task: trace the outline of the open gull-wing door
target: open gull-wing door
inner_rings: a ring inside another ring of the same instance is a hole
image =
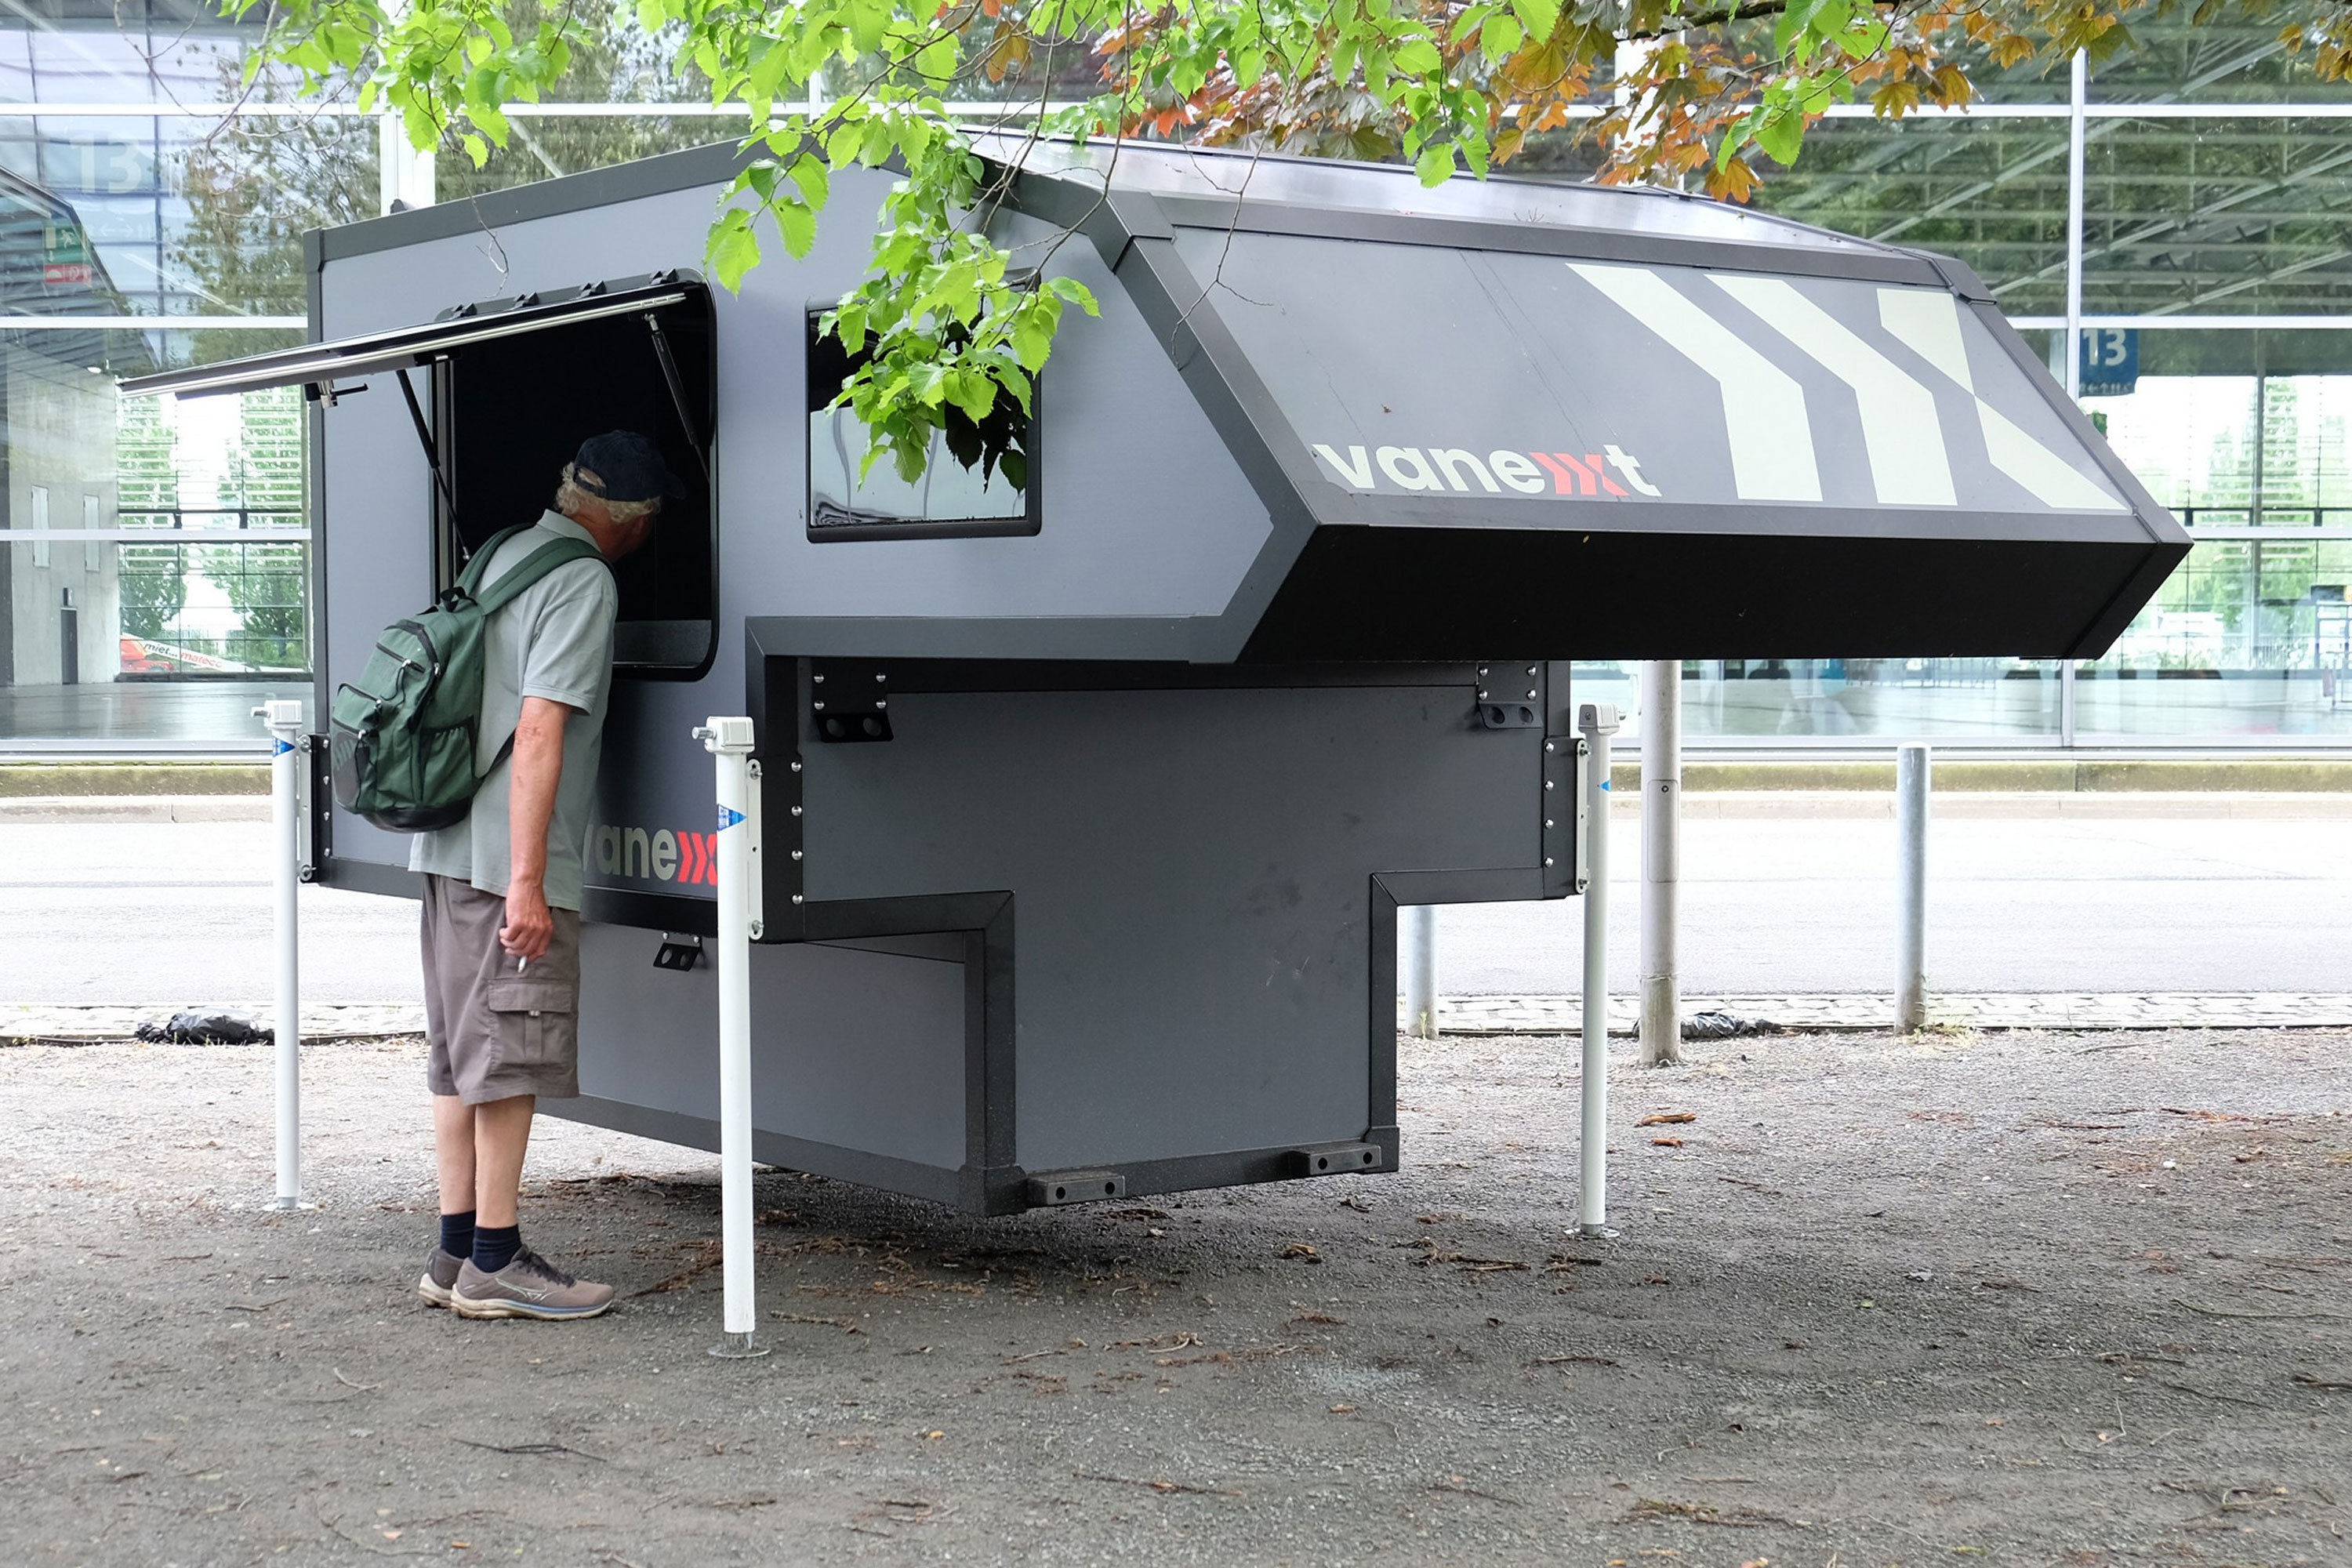
[[[561,297],[527,294],[507,300],[459,305],[420,325],[280,350],[129,379],[120,384],[124,395],[206,396],[300,384],[322,395],[341,380],[429,365],[470,346],[607,318],[639,314],[656,326],[665,309],[708,298],[707,287],[688,274],[672,273],[612,282],[591,283]]]
[[[1079,152],[1024,181],[1032,211],[1080,213],[1074,193],[1110,191],[1092,231],[1146,308],[1277,519],[1275,540],[1204,651],[1253,660],[1483,657],[2093,656],[2105,649],[2189,548],[2186,534],[2116,461],[1962,265],[1667,195],[1511,184],[1418,194],[1408,172],[1355,166],[1247,170],[1244,160],[1152,155],[1129,145],[1118,157]]]
[[[130,379],[121,384],[125,395],[206,396],[298,385],[324,411],[388,374],[395,379],[434,485],[433,557],[438,583],[453,581],[459,563],[499,529],[532,519],[545,505],[562,465],[587,436],[616,426],[641,430],[656,441],[688,492],[671,499],[644,561],[623,582],[615,658],[624,669],[669,677],[698,675],[716,654],[717,516],[710,476],[715,412],[716,334],[709,289],[694,274],[674,270],[446,308],[428,322]],[[391,525],[364,496],[338,509],[335,529]],[[421,387],[410,372],[427,370],[430,383]]]

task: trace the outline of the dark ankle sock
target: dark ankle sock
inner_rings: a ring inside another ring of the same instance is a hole
[[[520,1249],[519,1225],[499,1227],[477,1225],[474,1229],[471,1258],[477,1269],[487,1274],[498,1272],[507,1267]]]
[[[440,1215],[440,1250],[454,1258],[464,1258],[471,1255],[474,1244],[476,1211],[468,1211],[462,1214],[444,1214]]]

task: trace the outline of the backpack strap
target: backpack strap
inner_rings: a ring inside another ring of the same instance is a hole
[[[511,538],[536,524],[523,524],[510,527],[495,534],[472,554],[454,585],[455,590],[469,597],[477,597],[488,565],[501,546]]]
[[[530,554],[487,587],[461,579],[461,584],[485,615],[496,612],[555,569],[577,560],[604,561],[602,552],[593,542],[560,536],[536,547]],[[468,565],[467,578],[475,577],[475,564],[488,562],[494,547],[509,535],[501,534]],[[520,527],[507,533],[523,532]]]

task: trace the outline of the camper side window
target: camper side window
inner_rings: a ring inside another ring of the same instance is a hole
[[[829,406],[866,358],[849,353],[836,338],[818,332],[819,310],[807,317],[807,536],[814,541],[942,538],[1035,534],[1040,527],[1036,422],[1004,396],[986,418],[977,422],[949,405],[944,427],[934,435],[923,474],[908,481],[886,457],[861,476],[860,470],[872,442],[868,427],[847,407]]]

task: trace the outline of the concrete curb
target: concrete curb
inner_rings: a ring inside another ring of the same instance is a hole
[[[268,763],[186,761],[58,762],[13,761],[0,763],[0,799],[33,797],[267,796],[270,789]]]
[[[142,1023],[164,1024],[181,1007],[84,1006],[24,1006],[0,1014],[0,1047],[47,1045],[85,1045],[130,1041]],[[425,1025],[422,1005],[337,1005],[303,1007],[299,1024],[305,1044],[422,1034]],[[204,1004],[205,1010],[238,1015],[268,1028],[273,1008],[259,1002],[224,1005]]]
[[[2164,793],[2172,794],[2252,793],[2321,794],[2352,791],[2352,758],[2207,757],[2203,758],[1987,758],[1945,752],[1934,760],[1933,787],[1939,795],[1956,793]],[[1892,793],[1895,772],[1893,759],[1714,758],[1685,761],[1683,773],[1685,795],[1740,791]],[[1639,792],[1638,762],[1612,765],[1612,791]]]
[[[2275,1028],[2352,1029],[2352,994],[2173,993],[2169,994],[1954,994],[1930,999],[1930,1032],[2006,1030],[2103,1031]],[[1847,994],[1697,995],[1684,997],[1684,1019],[1712,1012],[1770,1025],[1786,1033],[1887,1032],[1893,1028],[1893,1000],[1885,995]],[[0,1046],[81,1045],[130,1040],[142,1022],[164,1023],[175,1007],[24,1006],[0,1016]],[[1479,995],[1445,998],[1440,1007],[1444,1036],[1565,1035],[1580,1027],[1580,999],[1573,995]],[[316,1005],[302,1009],[301,1027],[306,1043],[416,1035],[425,1026],[421,1005]],[[1612,996],[1610,1032],[1628,1037],[1636,1032],[1639,1010],[1633,998]],[[268,1024],[269,1008],[257,1003],[216,1008]],[[1691,1042],[1696,1051],[1719,1050],[1729,1039]]]
[[[271,816],[271,802],[267,795],[254,795],[134,796],[124,795],[0,797],[0,824],[50,825],[81,823],[139,824],[266,822]]]
[[[1933,1032],[2005,1030],[2085,1031],[2274,1028],[2352,1029],[2352,994],[2176,993],[2168,994],[1956,994],[1930,996],[1928,1029]],[[1802,995],[1692,995],[1682,999],[1685,1024],[1704,1012],[1777,1026],[1777,1033],[1887,1032],[1894,1028],[1893,999],[1887,994],[1847,994]],[[1580,1030],[1580,999],[1573,995],[1483,995],[1445,998],[1440,1005],[1441,1031],[1445,1036],[1568,1035]],[[1638,999],[1611,996],[1609,1033],[1630,1037],[1638,1032]],[[1691,1041],[1697,1052],[1721,1049],[1731,1038]]]

